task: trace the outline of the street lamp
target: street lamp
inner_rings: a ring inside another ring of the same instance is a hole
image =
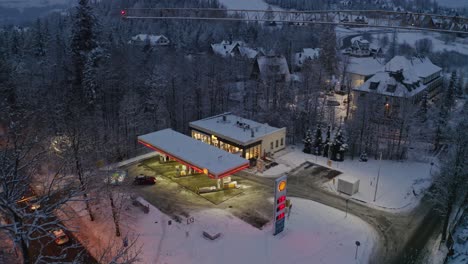
[[[348,212],[348,207],[349,199],[346,199],[346,209],[345,213],[346,211],[345,217],[346,219]]]
[[[376,196],[379,182],[380,174],[381,164],[382,156],[382,152],[380,152],[380,159],[379,163],[378,172],[376,184],[374,196],[373,202],[377,201],[376,200]]]
[[[360,246],[360,242],[358,241],[355,242],[356,248],[355,259],[357,259],[358,247]]]

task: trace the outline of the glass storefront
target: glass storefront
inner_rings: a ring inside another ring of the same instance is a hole
[[[197,131],[192,130],[192,138],[194,138],[203,142],[207,144],[211,144],[210,136],[199,132]]]
[[[216,135],[211,135],[211,136],[198,131],[193,130],[191,131],[192,137],[193,138],[199,140],[207,144],[209,144],[217,147],[223,150],[228,152],[237,154],[238,152],[239,156],[242,153],[243,149],[229,143],[225,142],[221,139],[215,136]],[[256,145],[245,150],[245,158],[248,159],[255,158],[259,158],[261,154],[261,144]]]
[[[219,141],[219,148],[231,153],[238,153],[242,151],[241,149],[228,143],[221,141]]]
[[[245,150],[245,158],[248,159],[255,158],[259,158],[261,150],[261,144],[254,146]]]

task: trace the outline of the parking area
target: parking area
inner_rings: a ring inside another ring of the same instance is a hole
[[[215,186],[215,181],[202,174],[197,174],[190,176],[176,177],[177,172],[174,168],[179,164],[174,161],[169,161],[168,163],[158,164],[158,160],[151,159],[121,168],[128,172],[128,178],[124,183],[134,195],[140,196],[166,214],[171,216],[175,221],[184,221],[188,218],[195,212],[211,208],[226,210],[230,212],[235,216],[250,224],[255,227],[260,229],[267,225],[273,216],[273,181],[270,179],[262,179],[266,182],[258,182],[237,174],[231,176],[231,180],[237,182],[239,188],[232,190],[226,190],[210,193],[197,194],[193,186],[201,186],[208,184]],[[134,177],[141,174],[156,177],[156,184],[152,185],[133,185],[132,181]]]
[[[163,161],[157,156],[141,162],[141,166],[144,166],[153,171],[159,176],[164,177],[178,184],[182,187],[206,199],[216,205],[224,202],[244,192],[242,188],[232,188],[203,193],[201,190],[216,187],[216,180],[210,178],[204,174],[194,172],[189,174],[181,173],[185,171],[180,167],[185,166],[174,160],[168,161]],[[237,183],[239,179],[235,176],[230,176],[231,183],[235,182]]]

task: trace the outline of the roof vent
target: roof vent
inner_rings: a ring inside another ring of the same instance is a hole
[[[227,120],[227,119],[226,115],[223,115],[222,118],[223,122],[226,122]]]
[[[255,136],[254,130],[252,128],[251,130],[251,137],[254,138]]]

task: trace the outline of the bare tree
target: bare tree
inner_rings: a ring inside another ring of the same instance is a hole
[[[453,139],[448,146],[448,158],[443,161],[440,171],[434,182],[434,185],[431,191],[432,200],[435,204],[439,212],[443,216],[442,241],[447,241],[447,236],[453,215],[457,208],[461,206],[466,206],[465,202],[468,195],[468,168],[466,160],[468,159],[468,141],[465,134],[468,133],[467,119],[465,118],[458,125],[452,135]]]

